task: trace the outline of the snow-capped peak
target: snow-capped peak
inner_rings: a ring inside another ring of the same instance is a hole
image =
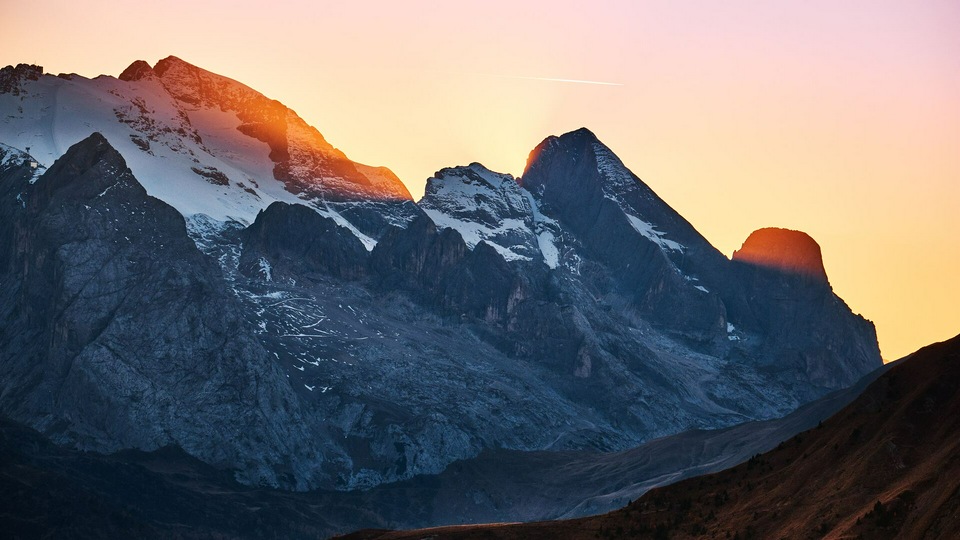
[[[532,232],[533,221],[529,203],[512,175],[493,172],[477,162],[467,166],[442,169],[427,181],[424,197],[418,203],[422,210],[440,227],[453,228],[459,232],[469,248],[473,249],[479,242],[485,241],[492,246],[507,260],[531,260],[538,255],[539,250]]]
[[[50,76],[37,66],[3,68],[0,83],[0,141],[19,148],[29,147],[41,166],[48,166],[75,143],[98,131],[119,151],[148,193],[174,206],[186,217],[202,213],[215,220],[251,223],[258,212],[274,201],[305,204],[325,210],[329,201],[403,201],[412,199],[404,186],[390,170],[353,163],[289,108],[234,80],[201,69],[175,57],[168,57],[151,68],[146,62],[136,61],[118,78],[103,76],[91,79],[76,75]]]
[[[477,162],[465,167],[443,168],[427,181],[424,195],[419,204],[424,209],[442,209],[448,212],[454,212],[489,226],[495,226],[504,219],[522,216],[529,212],[526,201],[521,194],[519,186],[512,175],[493,172]]]

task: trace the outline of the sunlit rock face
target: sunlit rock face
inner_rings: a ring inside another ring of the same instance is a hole
[[[762,228],[750,234],[740,249],[734,252],[732,260],[799,275],[824,283],[828,281],[822,258],[820,246],[814,239],[804,232],[779,228]]]

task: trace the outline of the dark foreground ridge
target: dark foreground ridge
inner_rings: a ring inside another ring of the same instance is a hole
[[[907,357],[870,385],[860,397],[829,420],[734,468],[712,475],[694,478],[653,491],[622,509],[605,515],[575,520],[524,524],[444,528],[406,532],[360,531],[343,539],[386,540],[430,537],[435,539],[658,538],[957,538],[960,533],[960,424],[960,335],[948,341],[928,346]]]

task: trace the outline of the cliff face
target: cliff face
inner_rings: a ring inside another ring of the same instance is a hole
[[[732,260],[733,270],[742,287],[745,302],[743,313],[757,324],[768,337],[767,360],[772,366],[792,366],[810,380],[820,384],[829,384],[833,380],[854,378],[880,364],[875,328],[861,316],[853,314],[843,300],[834,294],[825,271],[819,245],[804,232],[768,227],[751,233],[740,250],[734,252]]]
[[[285,468],[302,483],[320,473],[312,468],[324,460],[319,450],[302,446],[307,438],[299,408],[283,376],[250,331],[215,265],[200,253],[186,232],[183,217],[172,208],[147,194],[131,174],[122,157],[97,133],[73,147],[32,185],[24,176],[20,165],[0,171],[6,202],[16,193],[21,204],[3,204],[4,246],[0,311],[5,324],[0,350],[4,376],[0,380],[0,409],[6,415],[29,423],[59,442],[86,449],[109,451],[132,447],[148,449],[174,444],[215,465],[234,467],[242,463],[256,464],[241,473],[248,481],[278,484],[291,481],[277,471]]]

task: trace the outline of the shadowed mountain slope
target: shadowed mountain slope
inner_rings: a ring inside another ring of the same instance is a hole
[[[813,425],[854,399],[882,368],[850,388],[825,396],[782,419],[749,423],[722,430],[689,432],[653,441],[637,448],[618,453],[489,451],[475,458],[457,462],[438,475],[424,475],[363,491],[302,493],[245,486],[235,480],[231,472],[211,467],[173,445],[149,452],[127,450],[109,455],[77,451],[53,445],[35,430],[0,417],[0,527],[17,537],[45,536],[201,538],[215,536],[254,538],[315,538],[365,527],[412,527],[439,524],[529,520],[581,515],[616,507],[654,487],[738,463]]]
[[[466,539],[615,538],[956,538],[960,529],[960,336],[924,348],[905,358],[868,387],[854,402],[814,429],[798,435],[771,450],[729,470],[653,490],[621,510],[604,515],[574,520],[516,525],[493,525],[400,532],[362,531],[344,538],[380,540],[429,537]]]

